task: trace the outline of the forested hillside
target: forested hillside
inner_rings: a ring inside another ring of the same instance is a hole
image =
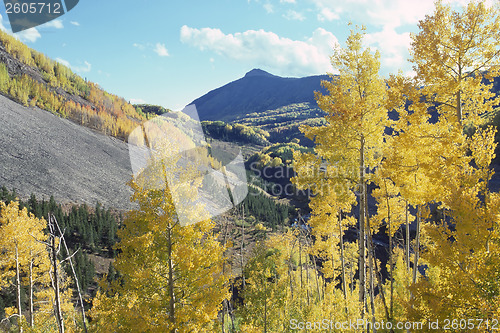
[[[136,109],[122,98],[108,93],[101,89],[97,84],[88,82],[74,73],[67,67],[30,48],[0,29],[0,92],[25,106],[36,106],[40,108],[70,119],[78,124],[95,129],[105,134],[123,139],[144,119],[144,115],[139,114]]]

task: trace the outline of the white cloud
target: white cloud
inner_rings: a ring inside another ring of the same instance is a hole
[[[32,28],[25,30],[15,34],[16,37],[20,40],[24,42],[34,42],[38,39],[41,38],[41,34],[39,32],[36,28]]]
[[[70,62],[66,60],[61,58],[56,58],[55,60],[60,63],[70,68],[73,72],[80,73],[86,73],[91,71],[91,67],[92,67],[90,63],[86,61],[84,61],[84,64],[79,66],[74,66],[69,63]]]
[[[294,40],[278,36],[274,33],[261,30],[250,30],[233,34],[225,34],[220,29],[208,28],[197,29],[186,26],[181,27],[180,38],[182,42],[203,50],[208,50],[238,61],[243,61],[250,67],[263,67],[279,75],[295,75],[299,76],[324,73],[332,70],[329,58],[333,46],[337,43],[337,39],[332,33],[320,28],[316,29],[311,37],[306,40]]]
[[[321,21],[331,21],[336,20],[340,18],[339,13],[336,12],[329,8],[321,8],[317,16],[318,20]]]
[[[80,23],[76,21],[70,21],[70,25],[71,24],[75,26],[80,26]]]
[[[40,26],[40,27],[49,28],[53,28],[60,29],[64,28],[64,26],[61,20],[57,19],[50,21]]]
[[[70,68],[71,66],[69,62],[69,61],[66,60],[61,58],[56,58],[55,60],[65,66]]]
[[[163,57],[169,56],[168,50],[166,49],[165,44],[157,43],[156,43],[154,51],[155,52],[160,56]]]
[[[322,21],[325,20],[329,21],[343,17],[347,18],[353,21],[368,25],[397,27],[417,24],[419,20],[424,19],[426,14],[432,14],[435,0],[406,1],[382,0],[345,0],[341,1],[321,0],[309,0],[312,1],[318,14],[318,20]],[[454,7],[458,7],[466,4],[471,0],[443,0],[444,3],[450,3]]]
[[[323,21],[325,20],[330,21],[345,16],[355,22],[359,22],[365,24],[384,26],[389,25],[393,27],[397,27],[406,24],[415,24],[427,14],[431,12],[434,5],[434,0],[406,1],[380,0],[376,1],[366,0],[345,0],[341,2],[326,0],[312,0],[316,7],[318,14],[318,20]]]
[[[38,29],[36,28],[30,28],[14,34],[16,38],[17,38],[23,42],[34,42],[40,38],[42,37]],[[56,20],[51,21],[44,24],[39,27],[43,28],[51,28],[60,29],[64,28],[63,24],[61,20],[56,19]]]
[[[264,8],[268,14],[272,13],[274,12],[274,8],[272,4],[268,3],[267,3],[263,5]]]
[[[133,43],[133,47],[135,47],[139,49],[140,50],[144,50],[145,48],[146,47],[142,44],[138,43]]]
[[[355,23],[368,25],[370,33],[366,35],[366,42],[368,46],[378,49],[381,54],[381,64],[385,72],[395,71],[399,69],[410,70],[410,65],[406,62],[409,55],[408,49],[411,42],[409,31],[404,29],[409,26],[416,28],[418,21],[424,19],[426,15],[432,14],[434,9],[434,0],[406,1],[382,0],[345,0],[341,2],[326,0],[309,0],[314,3],[318,21],[330,21],[340,19],[350,20]],[[469,2],[469,0],[443,0],[444,3],[451,3],[453,7],[457,8]]]
[[[293,10],[288,10],[286,14],[285,14],[282,16],[288,20],[296,20],[301,21],[305,20],[305,19],[304,15],[300,13]]]
[[[159,42],[155,44],[154,45],[150,43],[133,43],[132,46],[142,51],[146,50],[151,50],[155,52],[158,56],[165,57],[169,56],[169,53],[165,45],[166,44],[159,43]]]
[[[280,3],[296,3],[296,0],[280,0]]]
[[[36,28],[31,28],[15,34],[12,35],[16,38],[22,41],[23,42],[35,42],[38,38],[42,37],[41,36],[39,32]],[[0,15],[0,30],[2,30],[10,34],[12,33],[10,30],[10,25],[7,21],[6,23],[8,27],[9,25],[9,29],[4,25],[3,18],[1,14]]]
[[[129,103],[134,104],[146,104],[146,101],[143,99],[139,98],[135,99],[137,98],[131,98],[129,101]]]
[[[367,34],[365,40],[369,46],[374,46],[381,54],[381,65],[386,69],[395,72],[399,69],[405,67],[405,64],[409,56],[409,49],[411,45],[411,40],[409,32],[397,33],[392,27],[387,26],[381,31]]]

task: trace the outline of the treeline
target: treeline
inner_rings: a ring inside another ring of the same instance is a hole
[[[288,225],[290,219],[295,213],[295,209],[289,205],[279,203],[271,197],[262,193],[262,191],[250,185],[248,194],[241,204],[246,216],[254,216],[257,222],[262,222],[263,225],[274,230],[282,229]]]
[[[145,117],[136,112],[135,108],[122,98],[108,93],[103,90],[96,84],[87,81],[75,74],[67,67],[28,47],[3,31],[0,31],[0,52],[4,51],[11,57],[7,63],[0,63],[0,92],[26,106],[35,106],[71,120],[109,135],[124,139]],[[20,62],[19,66],[15,65],[16,61]]]
[[[111,257],[114,256],[113,246],[117,240],[116,234],[120,217],[110,209],[106,209],[98,202],[95,207],[91,208],[85,204],[72,206],[68,209],[64,209],[62,205],[57,203],[52,195],[49,200],[42,199],[40,202],[33,193],[27,201],[18,200],[20,208],[25,208],[37,218],[43,218],[48,219],[49,212],[55,216],[61,226],[67,231],[66,240],[70,248],[75,249],[80,247],[87,250]],[[11,192],[3,185],[0,191],[0,201],[7,203],[15,201],[17,195],[15,191]]]
[[[156,116],[158,116],[170,111],[172,111],[161,106],[154,105],[148,104],[135,104],[133,105],[137,113],[145,118],[150,119]]]
[[[256,153],[249,158],[247,164],[254,168],[274,167],[283,166],[290,166],[293,161],[293,156],[294,152],[301,152],[303,153],[312,151],[312,149],[307,147],[301,146],[299,139],[294,139],[289,143],[277,143],[263,148],[260,152]]]
[[[312,146],[312,141],[308,139],[300,132],[299,128],[301,125],[318,126],[324,124],[324,112],[316,106],[314,106],[309,103],[298,103],[285,106],[274,110],[270,110],[262,112],[249,114],[237,120],[237,122],[248,126],[256,127],[269,133],[268,141],[274,143],[287,143],[297,138],[303,145]]]
[[[296,213],[293,207],[289,205],[278,203],[276,199],[254,185],[250,185],[249,188],[249,193],[242,202],[237,205],[237,210],[241,212],[242,211],[246,217],[252,217],[255,223],[261,223],[265,226],[274,230],[287,226],[290,218]],[[211,177],[205,177],[202,186],[208,193],[225,193],[225,185],[219,183]],[[221,205],[227,204],[226,202],[222,201]],[[217,196],[216,198],[212,198],[212,200],[218,200]]]
[[[265,145],[269,143],[268,141],[269,133],[256,127],[239,124],[228,124],[222,121],[203,121],[202,126],[205,133],[212,138],[225,141],[233,141],[250,144]]]
[[[323,111],[316,106],[311,105],[310,103],[297,103],[281,107],[274,110],[269,110],[257,113],[256,112],[249,114],[238,120],[238,122],[248,125],[263,127],[267,126],[272,127],[278,124],[286,123],[292,121],[296,122],[302,120],[322,117],[325,115]]]

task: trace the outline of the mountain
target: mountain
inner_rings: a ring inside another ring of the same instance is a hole
[[[298,78],[282,77],[274,75],[260,69],[253,69],[247,73],[244,77],[213,90],[190,103],[195,104],[201,120],[211,120],[234,121],[242,118],[246,115],[253,113],[258,113],[275,109],[292,104],[303,103],[310,103],[315,104],[314,95],[314,91],[325,91],[321,86],[321,81],[330,79],[328,75],[321,75]]]

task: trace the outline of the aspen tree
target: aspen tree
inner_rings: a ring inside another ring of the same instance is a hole
[[[444,5],[441,1],[437,1],[434,13],[419,22],[419,33],[412,35],[411,58],[418,78],[424,86],[422,91],[426,99],[435,103],[440,114],[446,118],[460,125],[478,125],[481,121],[479,115],[492,110],[492,106],[496,104],[495,99],[490,99],[495,95],[490,91],[492,78],[500,75],[500,39],[498,33],[500,29],[500,5],[496,1],[489,7],[482,1],[472,1],[463,7],[461,11],[453,11],[450,5]],[[489,84],[485,83],[484,79],[489,80]]]
[[[36,241],[34,237],[38,237],[44,239],[43,229],[45,228],[45,221],[36,218],[25,209],[19,210],[19,204],[16,200],[7,205],[0,203],[0,251],[2,254],[0,278],[0,287],[5,286],[12,276],[15,278],[16,294],[17,301],[16,306],[18,321],[19,332],[23,332],[23,311],[21,297],[21,291],[23,283],[22,276],[26,274],[29,278],[30,305],[28,310],[30,315],[29,321],[31,326],[33,326],[33,300],[34,284],[40,273],[47,273],[39,270],[42,269],[47,269],[48,258],[45,247]]]
[[[240,311],[243,324],[241,328],[243,332],[292,332],[296,331],[290,323],[293,319],[312,322],[322,320],[327,313],[337,313],[332,310],[332,304],[324,302],[318,284],[324,284],[323,278],[316,275],[316,271],[312,260],[308,259],[309,246],[307,242],[302,243],[302,252],[297,244],[300,240],[297,229],[280,235],[272,235],[268,239],[257,244],[245,268],[247,279],[246,287],[243,292],[244,306]],[[336,301],[340,300],[341,294],[337,293]],[[342,303],[336,310],[342,309]],[[333,300],[328,294],[328,301]],[[302,274],[302,284],[299,278]],[[302,273],[300,268],[302,263]]]
[[[366,305],[366,260],[367,186],[372,180],[372,175],[366,171],[379,165],[382,157],[380,153],[383,142],[383,135],[385,127],[388,123],[387,111],[384,106],[387,98],[385,84],[378,74],[380,65],[378,52],[373,54],[363,46],[364,28],[360,31],[352,31],[347,40],[345,49],[336,48],[331,60],[334,69],[338,71],[340,75],[331,75],[332,80],[323,83],[329,94],[316,93],[316,99],[319,107],[327,113],[326,117],[327,125],[319,127],[303,127],[302,130],[307,137],[315,141],[315,154],[297,154],[294,168],[299,172],[295,182],[299,187],[309,187],[314,194],[328,197],[328,191],[356,191],[359,195],[359,243],[359,301],[364,309]],[[330,176],[323,177],[317,172],[316,181],[307,175],[319,169],[324,165]],[[352,195],[345,196],[347,204],[353,205],[356,201]],[[329,180],[322,181],[325,177]]]
[[[488,8],[484,2],[471,2],[459,12],[455,11],[438,1],[434,13],[420,22],[420,32],[412,37],[412,59],[419,84],[424,86],[419,92],[435,108],[438,118],[432,132],[427,131],[431,124],[415,127],[423,122],[412,122],[415,132],[421,131],[434,139],[427,144],[435,149],[433,155],[423,144],[420,158],[435,160],[421,170],[430,181],[432,190],[439,184],[436,198],[448,217],[435,225],[429,224],[422,227],[427,249],[423,254],[423,261],[429,265],[426,280],[420,281],[411,288],[415,297],[411,303],[411,312],[415,317],[428,318],[433,316],[462,318],[469,317],[489,318],[499,309],[487,305],[485,299],[497,295],[481,285],[482,281],[490,281],[497,276],[498,258],[487,250],[491,240],[496,238],[495,232],[497,223],[496,210],[496,194],[490,193],[487,185],[492,173],[489,166],[494,155],[493,130],[478,127],[482,122],[481,116],[491,112],[498,101],[490,90],[492,77],[499,75],[500,48],[498,29],[500,25],[500,15],[498,3]],[[464,127],[474,134],[467,137],[463,132]]]
[[[104,281],[96,297],[90,315],[93,319],[94,328],[100,331],[113,332],[178,332],[209,331],[217,317],[224,300],[228,298],[228,275],[223,274],[224,253],[225,249],[217,240],[217,235],[213,230],[215,226],[213,221],[206,219],[194,224],[181,226],[171,194],[175,191],[185,191],[187,200],[194,190],[202,184],[195,167],[189,165],[177,166],[178,160],[163,158],[163,154],[168,154],[168,148],[173,146],[159,145],[158,156],[150,161],[142,175],[128,182],[133,191],[132,200],[138,204],[138,208],[128,212],[123,228],[119,230],[118,236],[121,239],[116,248],[121,251],[113,265],[123,277],[107,286]],[[166,188],[166,168],[184,167],[178,187]],[[197,207],[192,207],[192,218],[205,217]],[[179,140],[187,139],[179,136]]]
[[[0,202],[0,229],[1,251],[5,254],[0,261],[1,268],[0,279],[0,286],[4,287],[14,276],[18,296],[20,288],[28,287],[28,309],[23,309],[19,297],[17,297],[17,304],[15,308],[9,308],[5,309],[7,315],[18,317],[19,313],[28,312],[28,321],[23,321],[19,329],[27,332],[52,331],[58,331],[58,323],[54,311],[54,291],[51,285],[54,277],[51,273],[53,268],[47,244],[48,236],[44,231],[48,223],[43,219],[36,218],[25,209],[19,210],[19,202],[11,202],[8,206]],[[62,269],[60,261],[57,257],[55,262],[59,271],[60,297],[60,307],[68,323],[66,332],[75,332],[75,311],[71,300],[73,291],[69,287],[69,282]],[[17,253],[17,265],[16,262],[16,251]]]
[[[455,168],[455,177],[449,179],[450,183],[448,195],[442,201],[450,208],[449,219],[425,227],[424,232],[427,250],[423,252],[423,258],[429,267],[428,278],[420,282],[412,288],[415,298],[412,303],[413,307],[412,316],[424,318],[450,318],[456,316],[463,318],[476,318],[490,320],[500,313],[500,292],[497,279],[500,275],[500,250],[498,246],[500,238],[499,223],[499,211],[500,195],[489,192],[488,183],[492,173],[489,166],[494,155],[494,131],[490,129],[479,130],[468,140],[471,151],[469,162],[465,161],[463,165]],[[473,159],[475,163],[469,163]]]

